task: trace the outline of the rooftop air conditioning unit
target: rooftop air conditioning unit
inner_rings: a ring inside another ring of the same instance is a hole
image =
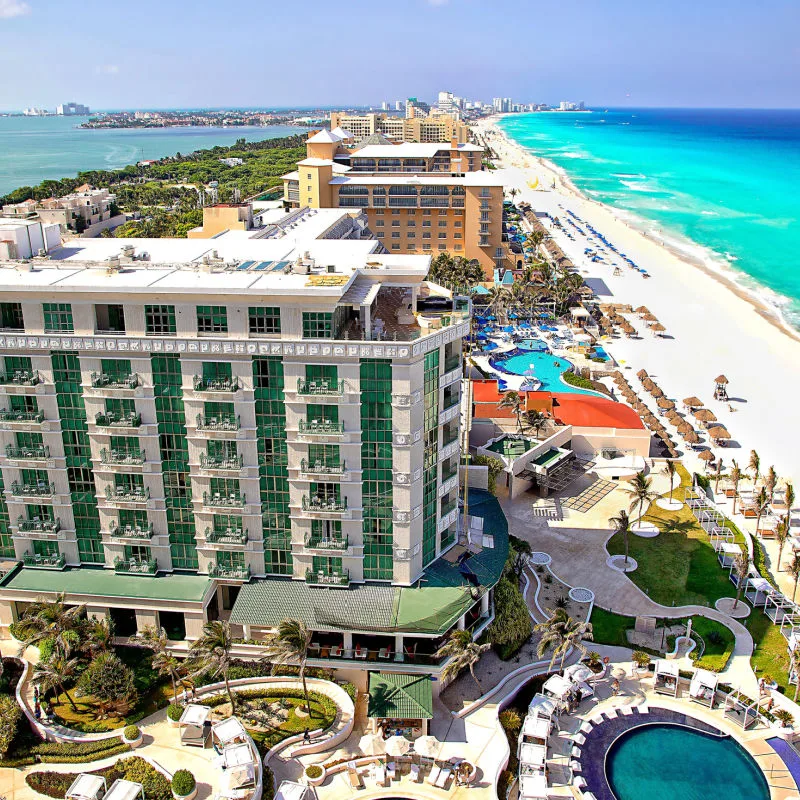
[[[294,266],[294,270],[293,271],[297,274],[308,275],[310,271],[310,268],[308,263],[300,259],[298,259]]]
[[[122,255],[127,258],[133,258],[135,251],[135,247],[132,245],[124,245],[121,249]]]
[[[336,269],[335,268],[335,264],[328,264],[326,268],[327,273],[335,273]]]

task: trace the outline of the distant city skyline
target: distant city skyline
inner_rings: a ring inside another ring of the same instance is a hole
[[[489,9],[475,0],[411,0],[385,7],[365,0],[350,0],[348,18],[334,5],[311,0],[300,6],[276,3],[264,24],[257,24],[261,11],[220,16],[219,5],[208,0],[160,2],[142,0],[134,6],[88,0],[81,8],[51,0],[0,0],[0,66],[6,75],[19,75],[19,79],[5,82],[0,102],[4,112],[33,106],[50,108],[71,99],[97,109],[380,106],[412,95],[432,101],[443,88],[467,98],[491,102],[493,97],[510,97],[521,103],[584,99],[587,106],[734,107],[792,108],[800,106],[800,51],[793,39],[800,26],[800,7],[784,0],[769,0],[757,6],[741,0],[676,1],[668,7],[648,7],[631,0],[596,5],[572,3],[531,8],[524,0],[505,0]],[[347,34],[347,19],[370,19],[368,37],[355,27]],[[384,32],[377,52],[378,32]]]

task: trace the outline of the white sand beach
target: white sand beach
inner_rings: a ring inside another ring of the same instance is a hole
[[[732,458],[744,469],[754,448],[760,454],[763,473],[773,464],[782,482],[800,478],[796,425],[800,392],[800,338],[783,327],[770,310],[726,278],[681,258],[677,253],[627,224],[613,209],[584,197],[554,166],[538,158],[507,138],[491,118],[476,125],[501,158],[500,167],[507,171],[507,190],[514,187],[520,192],[514,199],[528,201],[536,212],[546,212],[565,221],[567,209],[592,226],[652,276],[647,279],[615,257],[622,270],[616,277],[609,258],[603,263],[593,263],[584,254],[585,248],[595,246],[570,226],[574,241],[544,219],[556,242],[573,261],[601,301],[647,306],[667,329],[665,338],[653,336],[634,316],[630,319],[642,334],[640,339],[612,339],[603,344],[620,364],[635,391],[641,388],[634,374],[644,367],[679,408],[683,398],[696,394],[731,433],[732,439],[725,447],[712,449],[723,459],[723,471],[730,469]],[[713,400],[714,378],[722,372],[728,377],[730,404]],[[686,464],[700,471],[703,463],[690,454]]]

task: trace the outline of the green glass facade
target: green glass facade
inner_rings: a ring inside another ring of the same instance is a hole
[[[438,517],[437,511],[439,411],[439,364],[440,354],[438,348],[426,354],[424,362],[424,426],[423,430],[424,444],[423,503],[423,566],[427,566],[436,557],[436,540]]]
[[[5,557],[14,558],[15,552],[13,542],[11,537],[10,520],[8,509],[5,498],[4,490],[5,490],[2,474],[0,472],[0,557]]]

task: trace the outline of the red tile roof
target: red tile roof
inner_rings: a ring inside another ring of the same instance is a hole
[[[630,429],[645,429],[642,421],[633,409],[626,405],[606,398],[574,393],[553,393],[553,415],[557,421],[563,424],[580,427]]]

